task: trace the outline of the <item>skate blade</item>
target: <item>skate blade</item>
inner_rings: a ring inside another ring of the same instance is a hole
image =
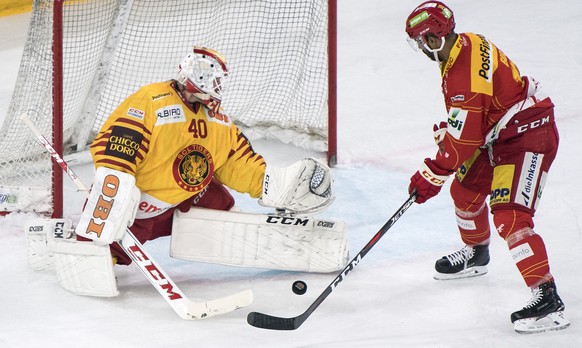
[[[486,266],[475,266],[466,269],[466,270],[456,273],[450,274],[440,273],[438,272],[434,274],[433,278],[436,280],[452,280],[459,279],[468,278],[485,275],[488,271]]]
[[[570,321],[563,316],[563,312],[562,311],[558,312],[555,312],[543,317],[531,318],[524,319],[518,320],[514,322],[514,329],[517,333],[524,334],[528,334],[539,333],[549,331],[554,331],[561,330],[566,328],[570,325]]]

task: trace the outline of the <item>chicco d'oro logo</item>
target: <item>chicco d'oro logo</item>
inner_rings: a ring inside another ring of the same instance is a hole
[[[207,149],[200,145],[195,144],[187,147],[180,151],[173,164],[173,174],[174,178],[180,187],[185,190],[191,192],[197,192],[203,189],[212,180],[214,169],[214,164],[211,156]]]

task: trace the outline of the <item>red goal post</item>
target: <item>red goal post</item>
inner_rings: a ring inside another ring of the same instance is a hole
[[[228,59],[230,73],[229,84],[223,98],[223,107],[250,139],[273,138],[310,150],[325,152],[331,166],[337,162],[336,84],[337,0],[288,0],[266,1],[209,0],[201,1],[175,0],[34,0],[28,35],[12,100],[0,133],[0,213],[14,211],[38,211],[59,217],[63,214],[62,174],[59,166],[51,164],[49,156],[18,117],[25,112],[58,152],[68,154],[84,151],[108,115],[120,102],[144,84],[175,78],[179,61],[193,45],[208,46],[220,52]]]

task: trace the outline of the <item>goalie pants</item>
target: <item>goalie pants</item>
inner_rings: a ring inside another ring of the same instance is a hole
[[[141,243],[158,238],[171,235],[172,229],[172,223],[174,211],[178,209],[183,212],[186,212],[193,206],[219,210],[230,210],[234,205],[234,198],[222,184],[218,180],[213,179],[208,186],[206,190],[180,203],[180,204],[158,216],[146,219],[136,219],[130,229]],[[118,244],[114,242],[111,246],[112,255],[117,257],[117,264],[129,265],[132,261],[130,258]]]
[[[496,143],[489,149],[478,149],[473,157],[463,163],[457,172],[450,190],[455,206],[455,211],[461,238],[466,245],[488,244],[490,239],[489,208],[493,215],[493,222],[499,235],[506,240],[512,256],[526,284],[531,288],[553,279],[550,272],[548,259],[544,242],[533,230],[534,225],[533,218],[542,193],[548,171],[557,153],[559,138],[557,129],[553,119],[553,108],[535,109],[529,109],[529,117],[539,115],[547,118],[551,117],[551,122],[535,128],[529,128],[521,133],[514,130],[513,134],[517,134]],[[489,207],[485,201],[490,196]]]

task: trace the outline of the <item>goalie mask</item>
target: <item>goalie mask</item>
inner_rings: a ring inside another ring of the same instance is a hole
[[[208,105],[212,103],[221,102],[222,94],[228,75],[228,71],[225,58],[219,53],[214,50],[208,48],[197,46],[193,46],[193,52],[187,55],[181,62],[179,67],[178,82],[185,86],[188,92],[192,93],[204,103]]]

